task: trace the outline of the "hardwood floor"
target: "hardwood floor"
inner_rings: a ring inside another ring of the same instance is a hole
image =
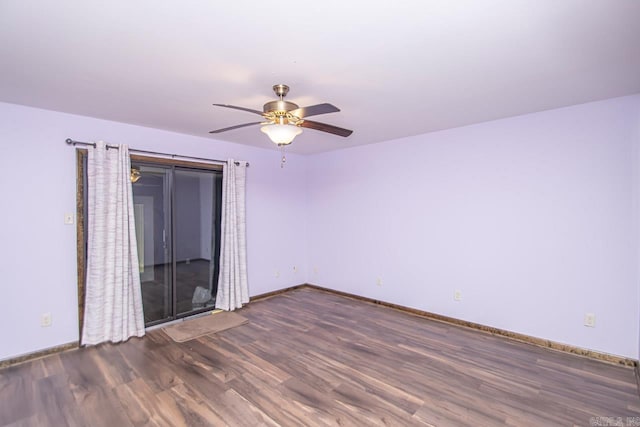
[[[160,329],[149,332],[146,337],[118,345],[105,345],[66,352],[0,370],[0,426],[278,426],[390,425],[399,426],[494,426],[498,425],[535,426],[589,425],[597,420],[590,417],[640,417],[640,404],[633,369],[566,354],[423,318],[384,307],[308,288],[295,290],[253,303],[238,312],[250,320],[249,324],[181,344],[173,342]]]

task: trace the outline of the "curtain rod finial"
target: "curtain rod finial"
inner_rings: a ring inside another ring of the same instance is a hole
[[[68,138],[64,141],[68,144],[72,144],[73,142],[73,140],[69,138]]]

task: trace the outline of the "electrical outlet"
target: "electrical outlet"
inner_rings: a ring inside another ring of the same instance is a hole
[[[376,285],[378,286],[382,286],[383,282],[382,283],[382,278],[380,277],[378,277],[376,281]]]
[[[586,313],[584,317],[584,326],[589,327],[595,327],[595,321],[596,323],[595,314],[593,313]]]
[[[74,217],[73,213],[65,213],[64,216],[64,224],[68,225],[72,225],[74,222]]]
[[[461,291],[459,290],[455,290],[454,293],[454,300],[457,301],[461,301],[462,297]]]
[[[41,316],[41,327],[50,327],[52,323],[52,318],[51,313],[43,313]]]

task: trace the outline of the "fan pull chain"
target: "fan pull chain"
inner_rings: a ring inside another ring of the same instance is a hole
[[[284,168],[285,162],[286,164],[285,149],[285,145],[283,144],[280,145],[281,151],[281,156],[282,154],[281,161],[281,169]]]

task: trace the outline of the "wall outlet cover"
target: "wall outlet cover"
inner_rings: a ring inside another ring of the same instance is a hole
[[[594,313],[586,313],[584,317],[584,326],[589,327],[595,327],[596,318]]]
[[[52,323],[52,318],[51,313],[43,313],[41,316],[41,326],[44,327],[50,327]]]

